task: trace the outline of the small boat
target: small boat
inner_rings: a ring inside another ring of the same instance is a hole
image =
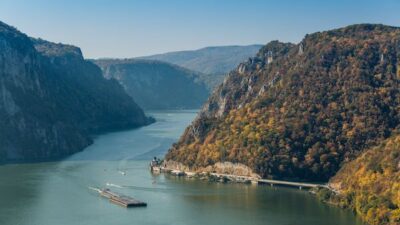
[[[162,167],[162,160],[157,158],[158,157],[154,157],[152,161],[151,160],[149,167],[150,165],[150,169],[152,173],[158,173],[162,172],[162,171],[164,167]]]

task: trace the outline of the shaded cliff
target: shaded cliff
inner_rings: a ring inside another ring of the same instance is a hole
[[[32,39],[12,27],[0,22],[0,158],[0,162],[21,161],[31,161],[57,159],[79,151],[92,143],[90,134],[112,130],[136,127],[152,122],[124,91],[117,82],[104,79],[99,68],[92,63],[84,60],[79,48],[72,46],[52,43],[41,40]]]
[[[124,60],[114,59],[103,59],[94,61],[103,71],[104,76],[108,79],[112,78],[118,81],[125,89],[128,94],[133,97],[136,102],[142,107],[146,109],[190,109],[199,108],[206,101],[210,91],[204,83],[200,80],[201,74],[196,72],[190,71],[178,66],[163,62],[150,60],[128,59]]]

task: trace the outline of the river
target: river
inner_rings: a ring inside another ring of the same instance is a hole
[[[149,160],[154,156],[163,156],[168,148],[182,133],[185,128],[196,115],[196,111],[166,111],[149,113],[156,118],[157,122],[149,126],[127,131],[117,132],[102,135],[95,138],[95,142],[85,150],[59,162],[28,164],[16,164],[0,166],[0,225],[7,225],[149,225],[260,225],[361,225],[362,223],[352,212],[323,204],[306,191],[292,188],[261,186],[246,184],[230,184],[212,183],[160,175],[156,176],[151,174],[148,169]],[[148,203],[147,208],[133,208],[127,209],[110,203],[88,187],[107,187],[115,191],[129,195]]]

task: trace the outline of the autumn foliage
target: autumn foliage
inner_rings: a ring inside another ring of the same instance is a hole
[[[400,29],[381,25],[355,25],[340,29],[307,35],[299,45],[287,44],[274,41],[263,47],[256,57],[241,65],[237,70],[230,73],[226,81],[215,91],[202,111],[199,117],[167,154],[167,159],[172,159],[193,167],[201,167],[222,161],[239,162],[249,166],[256,172],[264,177],[280,179],[294,179],[318,181],[326,181],[335,174],[343,163],[352,160],[365,149],[378,144],[398,128],[400,120],[399,114],[400,86],[399,80],[400,38]],[[274,52],[274,62],[267,64],[266,56],[269,51]]]
[[[341,196],[329,196],[327,200],[344,207],[348,207],[354,209],[364,219],[369,223],[375,225],[387,224],[396,225],[400,225],[400,135],[396,135],[388,139],[378,146],[367,151],[355,160],[345,165],[330,182],[332,186],[336,187],[340,192]]]

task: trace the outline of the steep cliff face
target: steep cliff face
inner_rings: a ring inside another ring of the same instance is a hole
[[[199,108],[207,99],[210,92],[205,84],[199,79],[201,74],[174,65],[158,61],[133,59],[121,60],[116,59],[112,60],[103,59],[94,61],[103,71],[105,77],[109,79],[113,78],[118,81],[140,106],[146,109],[180,109],[184,108],[189,109]]]
[[[143,112],[122,89],[116,82],[106,80],[102,77],[100,69],[91,63],[84,60],[79,49],[75,47],[51,43],[40,40],[34,40],[13,28],[0,22],[0,158],[0,162],[45,160],[61,158],[81,150],[93,142],[88,134],[109,130],[140,126],[150,122]]]
[[[297,45],[275,41],[268,44],[261,49],[257,56],[240,65],[226,77],[222,85],[217,88],[196,119],[186,130],[178,142],[169,151],[165,159],[177,161],[194,168],[207,166],[219,162],[227,161],[245,164],[264,177],[286,179],[325,181],[336,173],[342,163],[352,159],[365,149],[378,143],[389,136],[399,126],[399,89],[400,29],[388,26],[363,24],[308,35]]]
[[[115,80],[108,80],[103,78],[101,69],[91,62],[83,59],[80,49],[76,47],[52,43],[40,40],[34,40],[35,48],[47,59],[45,61],[53,74],[59,78],[58,82],[64,82],[67,95],[54,93],[54,100],[60,102],[65,102],[68,104],[61,104],[57,107],[66,113],[62,116],[72,121],[79,121],[80,126],[91,132],[99,132],[140,126],[152,121],[145,116],[143,111],[132,99]]]

